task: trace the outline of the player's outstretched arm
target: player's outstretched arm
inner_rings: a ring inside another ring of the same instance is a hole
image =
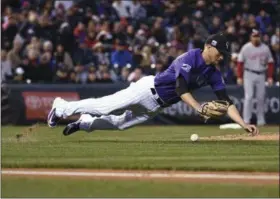
[[[215,93],[218,99],[221,100],[227,101],[230,105],[227,110],[227,113],[230,118],[237,123],[242,127],[248,132],[252,134],[252,135],[256,135],[259,134],[259,130],[254,125],[246,124],[240,115],[238,110],[229,97],[226,91],[226,89],[222,89],[222,90],[215,91]]]
[[[253,135],[258,135],[259,133],[259,131],[256,126],[248,124],[246,124],[240,115],[239,112],[234,104],[233,104],[229,106],[227,113],[230,118],[244,128],[245,130]]]
[[[182,100],[183,101],[187,104],[193,108],[197,111],[199,111],[201,106],[200,103],[195,100],[191,93],[185,93],[180,96]]]

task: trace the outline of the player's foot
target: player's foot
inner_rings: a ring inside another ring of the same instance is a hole
[[[89,114],[82,114],[79,119],[75,122],[68,124],[63,131],[63,134],[66,136],[70,135],[80,130],[82,130],[88,132],[92,132],[93,130],[91,126],[96,117],[93,117]]]
[[[57,97],[53,102],[52,108],[48,115],[48,119],[47,120],[49,127],[53,128],[54,127],[56,126],[59,121],[61,116],[57,115],[57,108],[63,103],[65,103],[65,100],[61,99],[63,98]]]
[[[80,121],[76,121],[76,122],[71,123],[66,126],[63,131],[63,135],[67,136],[72,134],[80,130],[81,130],[80,127]]]

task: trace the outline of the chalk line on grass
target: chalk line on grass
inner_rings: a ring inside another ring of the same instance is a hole
[[[178,173],[174,172],[174,173],[170,172],[166,173],[162,172],[163,173],[157,172],[127,172],[123,171],[121,172],[107,171],[109,172],[101,171],[54,171],[56,170],[51,171],[47,171],[25,170],[12,170],[6,169],[1,171],[2,175],[17,175],[40,176],[64,176],[87,177],[102,177],[107,178],[105,177],[126,178],[141,178],[162,179],[166,179],[164,178],[171,179],[212,179],[219,180],[217,179],[246,180],[265,180],[263,181],[270,180],[275,180],[279,181],[279,175],[275,174],[273,175],[257,174],[259,175],[251,174],[232,174],[206,173]]]

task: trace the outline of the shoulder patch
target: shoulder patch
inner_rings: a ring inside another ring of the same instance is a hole
[[[189,64],[183,63],[182,68],[184,71],[189,72],[191,70],[191,66]]]

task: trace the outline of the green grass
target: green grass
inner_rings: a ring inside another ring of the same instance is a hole
[[[88,179],[66,178],[54,178],[56,179],[48,178],[28,177],[2,176],[2,197],[23,197],[27,198],[36,197],[74,197],[78,198],[85,197],[162,197],[208,197],[206,198],[215,197],[261,197],[265,198],[270,197],[279,197],[279,189],[278,185],[267,185],[237,184],[200,183],[202,184],[185,182],[150,181],[146,180],[141,181],[133,180],[98,180]]]
[[[81,168],[146,169],[204,170],[213,171],[279,171],[279,143],[275,141],[201,141],[196,143],[192,143],[189,138],[192,133],[197,133],[202,136],[245,133],[241,130],[219,130],[217,126],[164,126],[160,127],[148,126],[143,126],[134,128],[124,131],[97,131],[89,134],[82,132],[66,137],[62,135],[62,127],[51,129],[44,126],[34,130],[20,140],[16,139],[15,135],[23,131],[24,127],[11,127],[7,126],[2,128],[2,167],[7,168],[27,167],[70,168]],[[278,126],[262,127],[261,132],[279,132]]]

